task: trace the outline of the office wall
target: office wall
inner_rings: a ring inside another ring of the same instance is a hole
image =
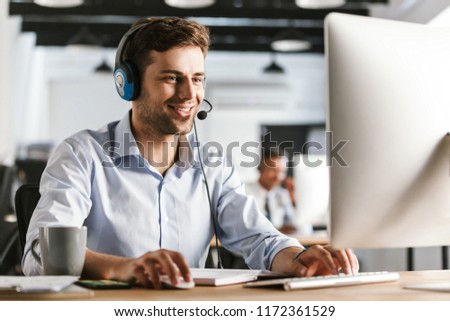
[[[0,70],[2,71],[0,74],[0,163],[4,163],[8,164],[12,162],[11,152],[13,148],[12,139],[12,129],[11,122],[13,118],[11,102],[11,82],[10,82],[12,70],[10,64],[13,44],[12,40],[17,31],[12,28],[11,20],[8,16],[8,0],[0,0],[0,43],[2,44],[0,47]]]
[[[408,21],[418,23],[427,23],[446,8],[450,5],[450,0],[433,0],[431,1],[427,0],[389,0],[388,4],[375,4],[370,6],[371,16],[395,20]]]
[[[49,84],[49,140],[57,143],[61,141],[65,138],[83,129],[97,129],[109,122],[123,117],[129,108],[129,103],[122,100],[116,93],[111,75],[97,74],[92,73],[85,76],[69,76],[51,80]]]
[[[40,81],[34,82],[33,80],[38,73],[31,70],[35,66],[39,66],[36,62],[35,42],[36,38],[33,33],[21,33],[21,20],[18,16],[12,17],[7,17],[7,1],[1,0],[0,17],[0,62],[0,113],[0,163],[11,165],[14,161],[17,147],[24,138],[28,136],[30,140],[34,140],[38,138],[36,134],[44,130],[46,123],[37,123],[45,105],[39,106],[40,99],[35,98],[44,96],[45,91],[39,92],[39,90],[44,83]]]

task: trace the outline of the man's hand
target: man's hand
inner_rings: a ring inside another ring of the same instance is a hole
[[[162,275],[168,275],[173,285],[178,283],[179,277],[183,277],[186,282],[191,282],[191,277],[189,268],[185,259],[180,253],[162,249],[152,252],[148,252],[137,258],[125,258],[97,253],[89,250],[86,253],[86,258],[83,273],[83,277],[95,278],[112,279],[138,285],[145,287],[158,289],[162,287],[160,277]]]
[[[305,276],[328,275],[337,274],[341,271],[346,274],[356,274],[359,270],[359,262],[351,249],[337,250],[330,246],[325,246],[315,245],[298,255],[302,250],[302,248],[296,247],[292,247],[284,249],[277,254],[274,259],[272,265],[272,271],[281,273],[285,273],[297,276]]]

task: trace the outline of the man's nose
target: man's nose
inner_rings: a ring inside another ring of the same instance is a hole
[[[196,93],[196,90],[194,84],[193,85],[192,81],[185,81],[181,83],[180,83],[178,87],[178,96],[183,99],[186,100],[190,100],[194,98]]]

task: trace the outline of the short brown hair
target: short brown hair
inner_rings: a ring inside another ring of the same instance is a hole
[[[136,21],[130,29],[134,28],[137,26],[145,24],[141,29],[136,32],[124,50],[124,60],[131,61],[137,68],[141,76],[146,66],[152,63],[150,55],[150,51],[154,50],[158,52],[164,52],[172,48],[190,46],[198,46],[206,57],[209,45],[209,30],[204,26],[194,21],[176,17],[156,18],[152,18],[143,18]]]

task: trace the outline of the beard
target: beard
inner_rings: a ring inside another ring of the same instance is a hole
[[[142,92],[137,101],[136,110],[141,121],[145,126],[145,131],[151,133],[156,133],[166,135],[181,135],[188,134],[192,129],[194,121],[194,117],[196,113],[192,113],[189,118],[180,120],[175,118],[169,114],[166,106],[152,99],[146,91]]]

